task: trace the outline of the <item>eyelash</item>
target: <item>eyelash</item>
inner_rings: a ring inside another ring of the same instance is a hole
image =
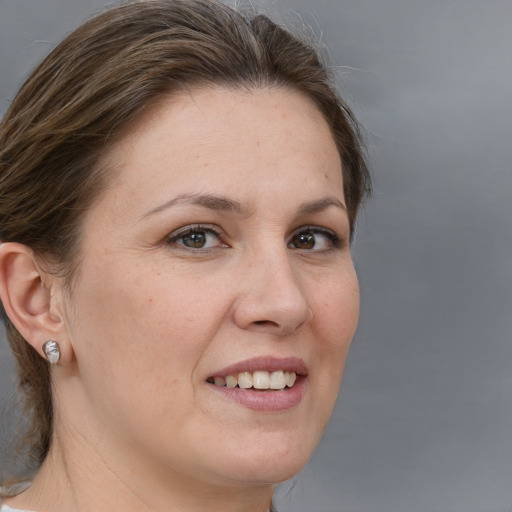
[[[303,249],[307,252],[327,252],[338,249],[342,248],[344,244],[343,239],[338,236],[334,231],[316,226],[303,226],[291,236],[290,242],[287,243],[289,247],[293,240],[302,235],[310,234],[315,235],[322,235],[326,237],[329,241],[330,247],[326,249],[322,250],[308,249]],[[295,249],[300,250],[300,247]],[[317,242],[315,239],[315,245]]]
[[[220,241],[220,245],[224,247],[228,247],[228,245],[222,242],[220,238],[223,232],[217,227],[213,225],[196,224],[198,225],[185,226],[168,236],[165,242],[170,245],[177,245],[182,249],[192,251],[190,252],[202,253],[210,251],[213,248],[199,248],[189,247],[183,244],[179,244],[180,239],[197,234],[207,234],[207,236],[212,234],[217,237]]]
[[[333,250],[339,249],[344,246],[344,240],[334,232],[328,229],[315,226],[304,226],[293,233],[287,246],[296,250],[302,250],[306,252],[329,252]],[[218,247],[190,247],[178,242],[184,238],[199,234],[206,234],[205,240],[207,241],[207,237],[212,234],[219,239],[219,247],[230,247],[222,241],[220,236],[224,233],[218,227],[213,225],[198,224],[181,228],[167,237],[166,242],[169,245],[176,245],[180,248],[195,253],[206,253]],[[325,236],[328,239],[329,247],[325,249],[315,250],[314,247],[318,242],[315,238],[313,248],[308,248],[290,247],[294,240],[303,235],[310,234],[314,236],[319,235]]]

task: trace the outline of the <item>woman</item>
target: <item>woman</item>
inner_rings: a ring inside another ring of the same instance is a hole
[[[358,314],[358,288],[349,248],[358,206],[370,185],[352,116],[336,95],[314,49],[301,42],[263,16],[245,17],[222,4],[206,0],[155,0],[116,7],[81,26],[50,54],[23,86],[2,123],[0,134],[0,289],[10,345],[15,356],[26,409],[32,420],[29,438],[38,469],[28,490],[4,499],[4,510],[63,511],[94,510],[269,511],[274,485],[295,475],[309,459],[331,413]]]

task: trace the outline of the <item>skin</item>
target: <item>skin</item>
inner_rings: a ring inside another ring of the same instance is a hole
[[[85,217],[80,250],[80,267],[70,291],[59,278],[39,272],[45,305],[35,312],[46,315],[25,336],[39,350],[46,338],[58,339],[63,354],[59,365],[53,368],[56,420],[51,452],[29,490],[6,503],[40,510],[211,511],[267,512],[274,484],[295,475],[309,459],[324,429],[334,405],[349,344],[357,324],[359,301],[358,286],[348,244],[349,225],[344,203],[340,158],[328,126],[312,102],[299,93],[284,89],[238,91],[210,87],[166,98],[144,115],[105,156],[102,163],[111,168],[111,183]],[[255,411],[226,399],[205,381],[219,369],[258,356],[302,359],[309,370],[304,395],[299,405],[280,412]],[[181,228],[199,224],[199,237],[206,237],[203,249],[190,248]],[[226,208],[226,203],[194,204],[198,195],[221,196],[240,205],[237,209]],[[314,203],[317,209],[300,213],[301,206]],[[305,233],[315,245],[304,243],[297,233]]]

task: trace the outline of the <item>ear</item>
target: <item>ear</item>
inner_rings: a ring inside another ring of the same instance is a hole
[[[0,244],[0,297],[7,315],[15,327],[30,345],[46,360],[46,357],[42,349],[45,342],[52,339],[58,342],[61,350],[61,358],[59,364],[64,364],[72,359],[72,349],[66,334],[66,326],[58,298],[62,296],[62,279],[42,271],[33,251],[28,246],[18,243],[8,242]]]

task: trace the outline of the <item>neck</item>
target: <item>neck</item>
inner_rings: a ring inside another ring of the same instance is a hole
[[[128,464],[125,457],[114,458],[97,446],[81,436],[77,439],[70,439],[70,444],[60,441],[60,437],[56,436],[49,454],[29,489],[17,496],[6,500],[6,504],[14,508],[33,510],[80,512],[110,512],[117,509],[126,512],[213,512],[269,512],[274,487],[268,484],[252,485],[221,485],[201,480],[189,475],[180,475],[170,470],[152,468],[142,460],[140,464]],[[67,446],[73,447],[68,451]]]

